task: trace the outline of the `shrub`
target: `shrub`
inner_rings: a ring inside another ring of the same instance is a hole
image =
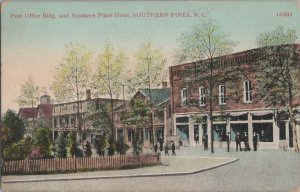
[[[113,138],[110,138],[109,140],[108,155],[110,156],[114,155],[115,151],[115,142]]]
[[[126,154],[126,152],[129,148],[129,146],[128,145],[124,143],[123,139],[118,139],[117,143],[116,144],[116,151],[120,154]]]
[[[63,133],[60,133],[58,137],[55,142],[55,146],[57,154],[58,157],[62,158],[66,158],[67,154],[67,145],[66,140]]]
[[[89,141],[86,141],[85,150],[85,154],[86,156],[91,157],[92,155],[92,149],[91,145]]]
[[[74,132],[70,132],[67,137],[67,147],[69,155],[72,157],[75,155],[77,147],[76,140],[76,133]]]
[[[35,130],[34,145],[34,146],[39,148],[41,155],[45,156],[49,156],[50,154],[50,144],[51,146],[49,134],[50,130],[47,128],[38,128]]]

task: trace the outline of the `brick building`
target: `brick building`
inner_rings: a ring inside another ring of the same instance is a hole
[[[213,90],[209,92],[210,66],[210,59],[190,63],[182,64],[170,67],[171,97],[171,103],[173,114],[173,131],[174,135],[179,137],[181,143],[185,146],[195,146],[198,139],[201,141],[203,135],[208,133],[208,142],[211,143],[211,138],[210,121],[208,117],[210,107],[208,94],[211,92],[213,100],[213,126],[215,147],[221,141],[225,141],[227,132],[230,132],[230,138],[233,141],[237,133],[247,137],[252,148],[252,138],[254,133],[258,134],[261,148],[278,148],[282,145],[287,145],[292,148],[292,135],[291,128],[288,117],[279,120],[275,119],[278,114],[278,108],[270,106],[263,102],[261,97],[258,93],[259,82],[257,76],[259,66],[271,56],[266,46],[264,47],[214,58],[212,60],[213,65],[212,76],[212,81],[215,85]],[[294,50],[300,53],[300,45],[292,45]],[[298,58],[296,70],[299,70],[300,63]],[[235,146],[235,142],[230,142],[233,148]],[[296,103],[300,107],[300,102]]]

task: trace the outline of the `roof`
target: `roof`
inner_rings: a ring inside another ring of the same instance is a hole
[[[149,89],[143,89],[139,89],[140,92],[146,96],[150,101],[150,92],[151,94],[151,102],[155,105],[157,105],[167,100],[171,96],[171,92],[170,88],[159,88],[157,89],[150,89],[151,90],[149,93]]]
[[[42,116],[48,119],[51,119],[52,118],[52,114],[54,105],[52,104],[40,104],[39,106],[38,104],[38,109],[37,109],[38,111],[37,112],[42,114]]]
[[[20,108],[19,111],[19,115],[26,119],[33,118],[35,118],[37,114],[37,108]]]

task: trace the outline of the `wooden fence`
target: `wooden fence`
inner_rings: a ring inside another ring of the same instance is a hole
[[[84,171],[95,170],[116,169],[120,169],[125,168],[146,166],[151,165],[155,165],[160,163],[160,158],[156,155],[144,155],[138,156],[124,155],[119,156],[92,157],[61,158],[45,159],[27,160],[4,161],[2,171],[4,175],[17,174],[30,174],[53,173],[71,172]]]

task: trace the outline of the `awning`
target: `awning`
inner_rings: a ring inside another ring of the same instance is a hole
[[[230,116],[235,117],[245,115],[249,113],[247,112],[237,112],[235,113],[230,113]]]
[[[251,113],[251,115],[258,116],[262,116],[270,114],[273,114],[273,111],[258,111],[260,112],[255,112]]]

